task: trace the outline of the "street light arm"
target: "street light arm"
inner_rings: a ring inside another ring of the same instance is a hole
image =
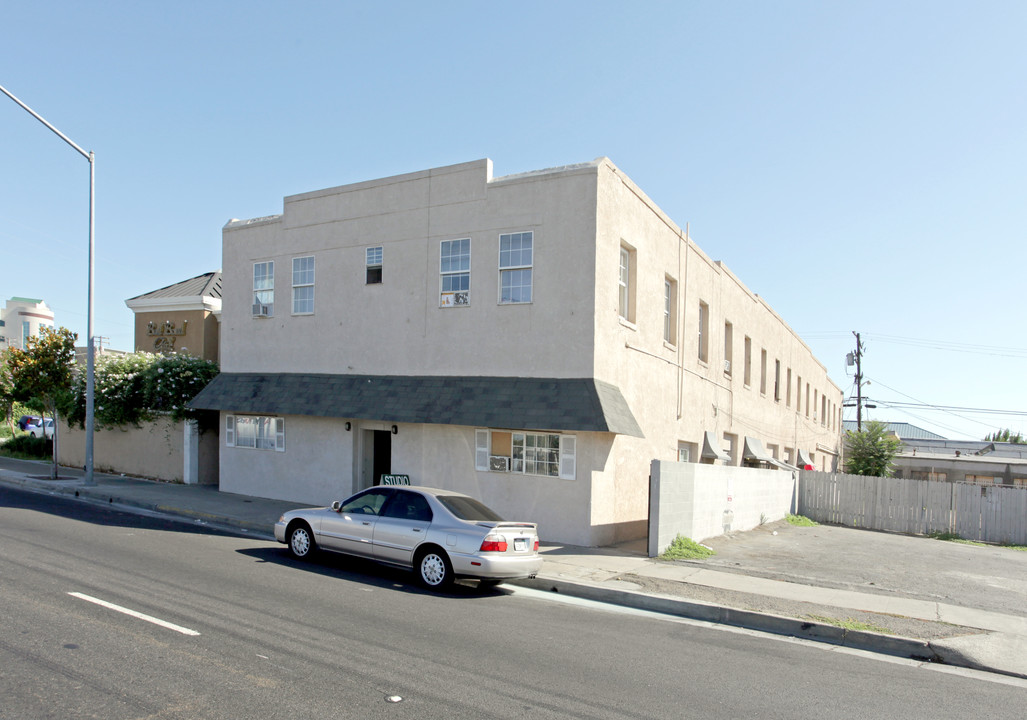
[[[43,124],[92,163],[93,159],[92,155],[84,150],[55,127],[15,96],[2,86],[0,86],[0,90],[20,106]]]
[[[95,351],[93,333],[94,307],[94,267],[95,223],[95,157],[93,152],[86,152],[79,146],[1,85],[1,91],[43,124],[75,150],[88,160],[90,169],[89,220],[88,287],[86,399],[84,485],[94,485],[94,470],[93,447],[94,433]]]

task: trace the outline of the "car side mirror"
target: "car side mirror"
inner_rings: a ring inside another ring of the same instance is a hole
[[[333,501],[331,505],[331,509],[337,513],[341,511],[341,501]]]

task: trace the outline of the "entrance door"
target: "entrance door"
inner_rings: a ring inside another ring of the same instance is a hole
[[[392,434],[387,430],[364,430],[361,487],[366,488],[379,484],[382,474],[391,474],[391,448]]]

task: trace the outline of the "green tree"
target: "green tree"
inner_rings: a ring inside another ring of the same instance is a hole
[[[43,327],[39,336],[28,338],[25,349],[11,349],[8,358],[12,380],[14,398],[41,412],[42,416],[54,419],[54,448],[51,478],[56,480],[58,464],[58,439],[57,424],[58,413],[70,407],[73,398],[72,389],[76,334],[65,328],[56,329]]]
[[[0,355],[0,413],[2,413],[4,421],[8,424],[12,435],[14,434],[14,407],[16,400],[14,396],[14,392],[13,379],[11,374],[10,359],[11,349],[5,349]]]
[[[984,439],[984,441],[993,442],[1003,442],[1015,444],[1027,444],[1021,433],[1013,433],[1009,428],[1005,428],[993,433],[989,433]]]
[[[845,465],[846,472],[857,475],[870,476],[889,477],[894,473],[893,461],[901,447],[901,441],[895,436],[888,433],[886,424],[879,421],[872,421],[863,424],[862,432],[846,431],[847,459]]]

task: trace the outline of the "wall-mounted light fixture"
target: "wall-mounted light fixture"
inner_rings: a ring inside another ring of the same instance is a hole
[[[345,427],[346,431],[350,431],[351,429],[351,424],[348,420],[345,424]]]
[[[392,425],[391,432],[392,430],[392,434],[397,435],[398,433],[398,426],[396,425]]]

